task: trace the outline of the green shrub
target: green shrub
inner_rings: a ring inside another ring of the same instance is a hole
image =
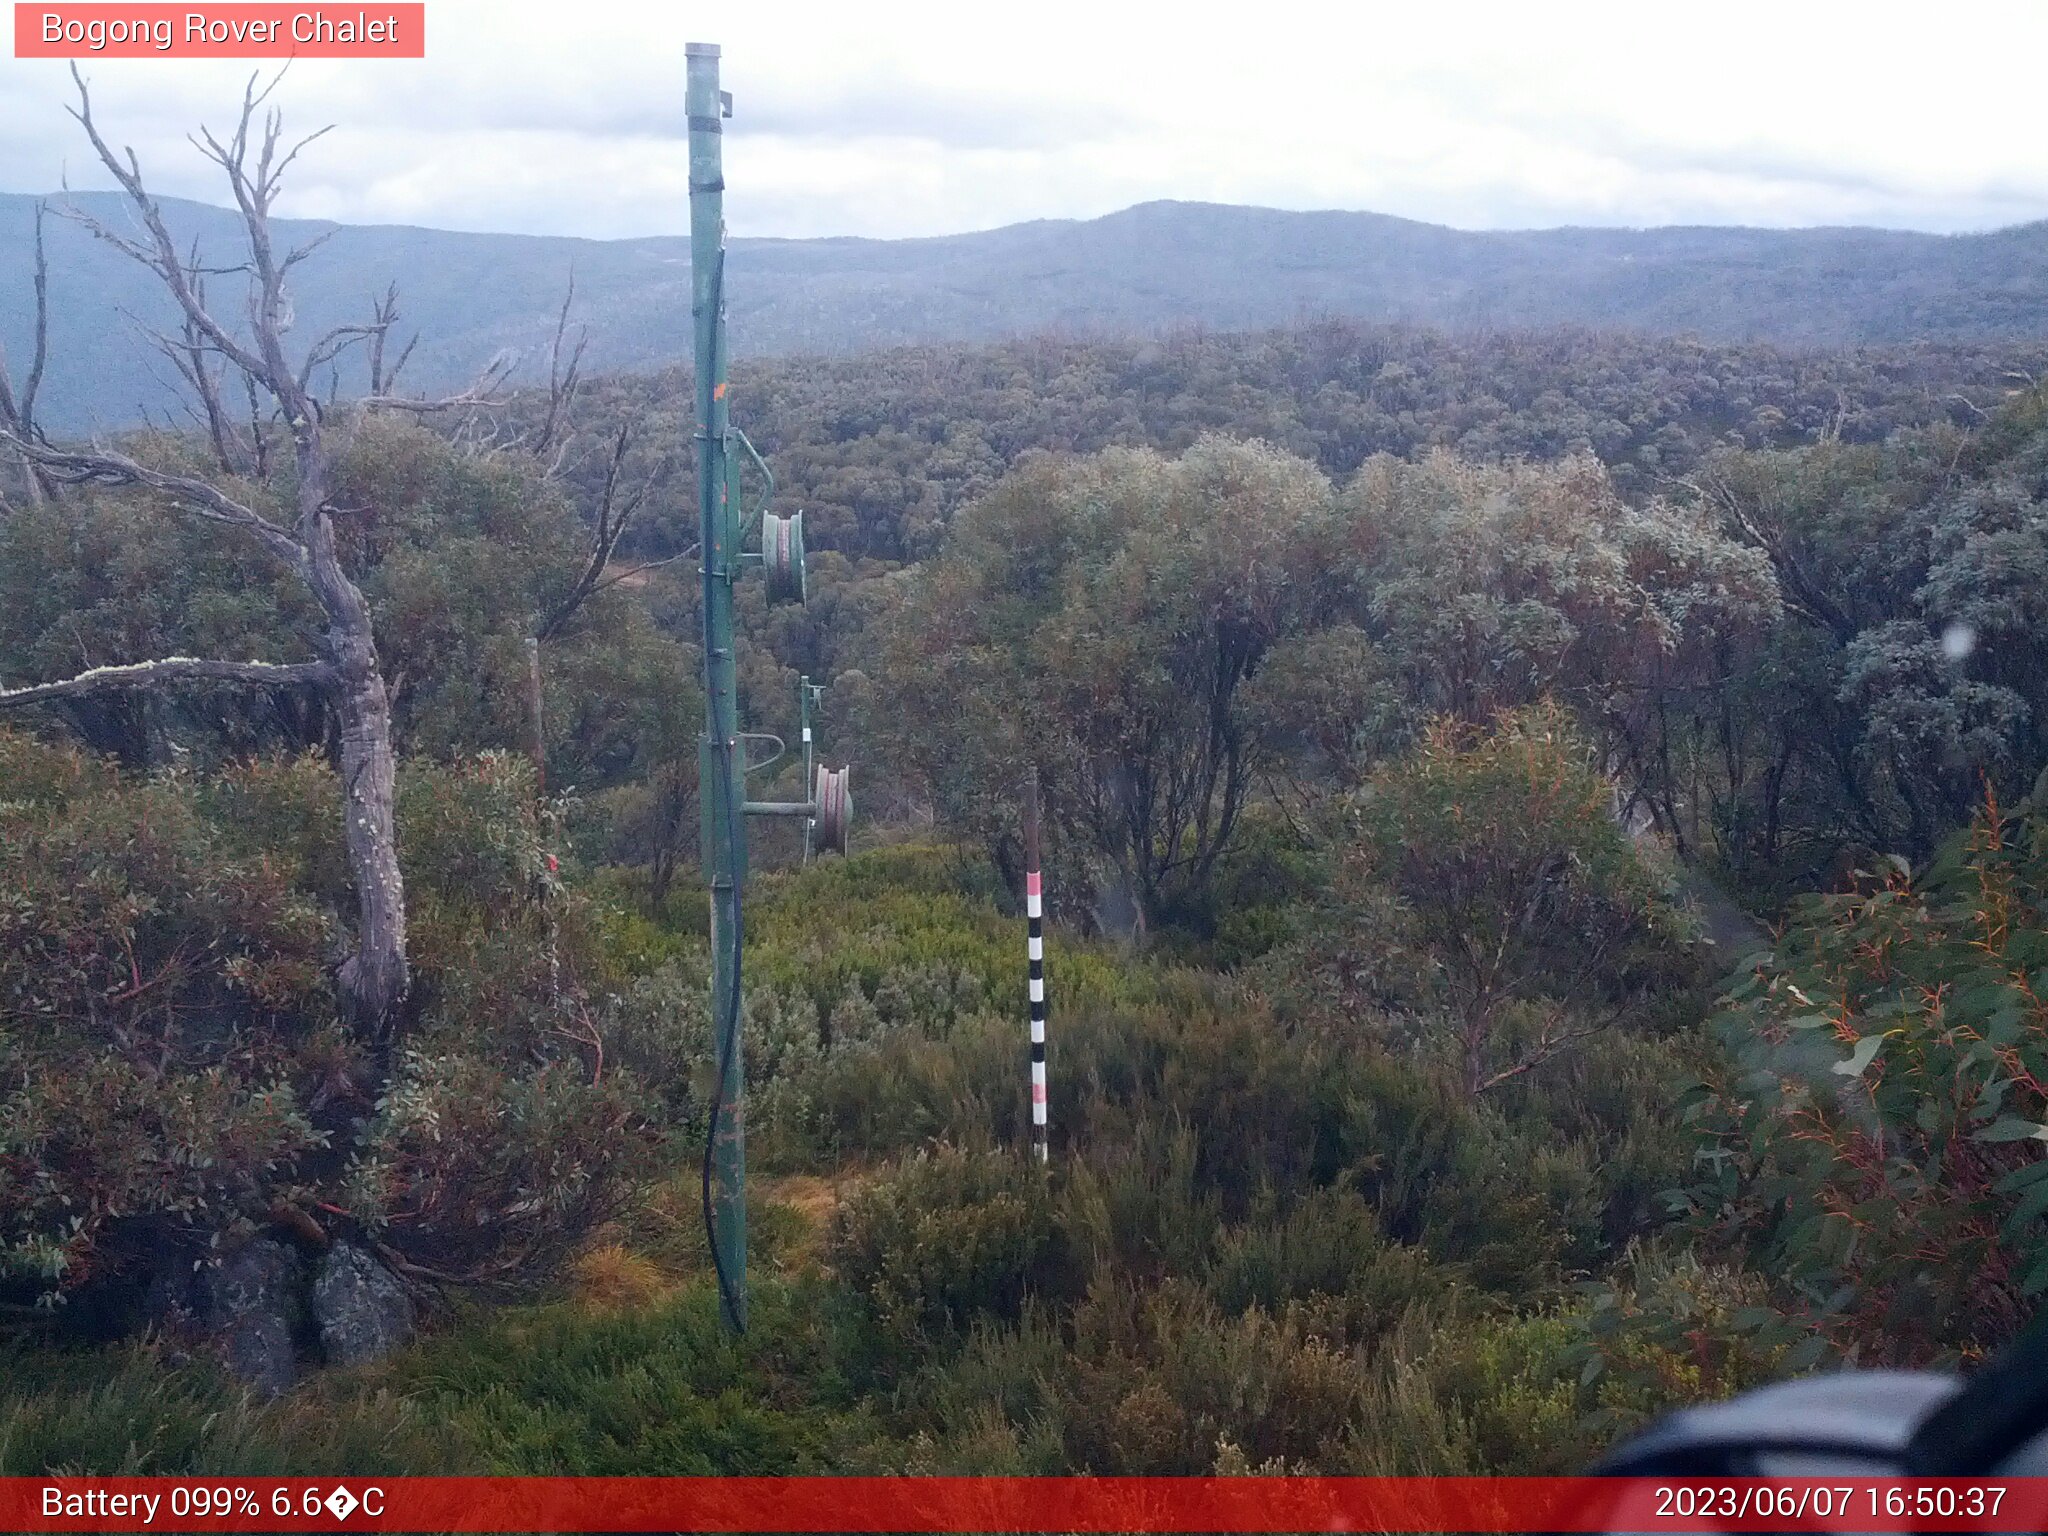
[[[1786,1313],[1776,1302],[1767,1276],[1704,1262],[1691,1250],[1660,1243],[1635,1247],[1605,1281],[1586,1283],[1570,1319],[1583,1333],[1581,1383],[1596,1383],[1594,1425],[1614,1434],[1632,1431],[1654,1416],[1677,1407],[1722,1400],[1827,1360],[1829,1340],[1806,1319]]]
[[[956,1342],[980,1318],[1015,1319],[1031,1295],[1059,1296],[1074,1283],[1067,1239],[1043,1172],[1015,1154],[943,1146],[917,1155],[853,1196],[834,1218],[830,1254],[836,1275],[859,1301],[869,1325],[885,1347],[909,1356]]]
[[[1498,1316],[1466,1319],[1447,1327],[1418,1316],[1386,1344],[1375,1364],[1356,1427],[1332,1468],[1353,1475],[1394,1476],[1561,1475],[1582,1472],[1605,1447],[1604,1432],[1592,1418],[1580,1379],[1579,1332],[1561,1316]]]
[[[119,778],[69,752],[0,733],[0,978],[0,1278],[15,1294],[72,1295],[99,1281],[103,1298],[286,1217],[360,1227],[412,1264],[452,1278],[531,1282],[621,1199],[652,1158],[661,1130],[631,1066],[611,1061],[583,980],[604,981],[579,905],[552,880],[523,764],[498,756],[444,770],[412,762],[401,773],[400,838],[410,862],[417,992],[403,1052],[349,1030],[336,1010],[329,973],[337,950],[340,859],[331,773],[311,761],[249,765],[212,777]]]
[[[1339,1089],[1344,1095],[1343,1145],[1352,1176],[1394,1238],[1420,1247],[1482,1288],[1515,1299],[1537,1299],[1556,1286],[1566,1271],[1598,1256],[1603,1210],[1597,1180],[1584,1150],[1509,1121],[1488,1106],[1472,1106],[1440,1078],[1375,1052],[1357,1056]]]
[[[283,864],[286,876],[311,899],[336,912],[348,910],[352,901],[351,875],[338,829],[341,793],[336,775],[322,758],[309,754],[295,757],[252,759],[217,777],[193,782],[206,818],[225,845],[241,856]]]
[[[1257,1306],[1275,1314],[1295,1303],[1307,1303],[1295,1310],[1308,1332],[1348,1344],[1372,1342],[1395,1326],[1409,1309],[1424,1300],[1442,1308],[1461,1289],[1456,1277],[1432,1264],[1425,1252],[1387,1239],[1375,1209],[1352,1187],[1327,1187],[1310,1191],[1282,1209],[1277,1201],[1219,1236],[1203,1285],[1225,1314]]]
[[[1029,1129],[1022,1022],[982,1012],[959,1022],[945,1041],[929,1040],[908,1029],[891,1029],[874,1038],[831,1048],[820,1069],[811,1098],[816,1149],[827,1154],[887,1154],[942,1138],[1023,1146]]]
[[[1145,1126],[1158,1130],[1195,1124],[1193,1178],[1219,1198],[1223,1215],[1241,1214],[1262,1189],[1329,1181],[1343,1166],[1343,1079],[1346,1067],[1317,1040],[1280,1031],[1259,1001],[1241,990],[1181,971],[1158,977],[1158,1000],[1141,1006],[1056,1015],[1049,1055],[1062,1106],[1062,1140],[1103,1160]]]
[[[1015,1323],[983,1318],[975,1323],[959,1348],[940,1359],[922,1361],[914,1371],[906,1371],[894,1394],[900,1425],[923,1449],[916,1465],[905,1469],[936,1473],[1000,1475],[1061,1474],[1073,1470],[1065,1442],[1065,1382],[1074,1358],[1063,1315],[1028,1298]]]
[[[734,1341],[718,1327],[690,1166],[637,1209],[619,1206],[631,1171],[701,1134],[710,1067],[703,941],[635,912],[606,879],[589,899],[523,862],[524,830],[464,846],[463,816],[526,815],[512,759],[419,790],[411,812],[445,821],[421,835],[425,997],[391,1084],[335,1149],[299,1161],[293,1187],[349,1209],[413,1263],[479,1275],[514,1257],[536,1278],[595,1220],[654,1278],[631,1304],[459,1308],[439,1334],[354,1383],[329,1377],[302,1391],[295,1419],[215,1403],[210,1376],[173,1370],[96,1397],[42,1381],[12,1403],[22,1442],[88,1464],[182,1467],[320,1462],[327,1425],[369,1465],[523,1473],[1565,1471],[1660,1407],[1755,1379],[1785,1354],[1751,1329],[1754,1285],[1637,1261],[1585,1296],[1570,1282],[1607,1273],[1674,1165],[1668,1107],[1688,1040],[1622,1032],[1471,1103],[1439,1062],[1272,1008],[1250,984],[1062,941],[1074,994],[1053,993],[1054,1167],[1029,1159],[1024,1045],[1018,931],[942,857],[906,848],[764,879],[752,915],[747,1021],[752,1166],[812,1171],[824,1160],[900,1158],[854,1177],[819,1258],[799,1217],[754,1203],[753,1330]],[[325,786],[318,764],[288,764],[206,785],[202,832],[219,804],[241,808],[223,846],[299,850],[269,856],[289,887],[326,854],[304,826]],[[432,1436],[375,1441],[377,1401],[395,1422],[435,1425]],[[72,767],[44,768],[44,804],[62,800]]]
[[[1688,1207],[1725,1240],[1750,1249],[1785,1280],[1799,1311],[1841,1348],[1889,1363],[1916,1364],[1995,1351],[2021,1327],[2048,1286],[2048,1160],[2037,1150],[2048,1135],[2048,1009],[2039,991],[2048,967],[2048,810],[2040,792],[2010,818],[1993,806],[1918,879],[1894,871],[1881,890],[1805,899],[1782,939],[1731,990],[1713,1025],[1727,1055],[1702,1084],[1692,1111],[1705,1137],[1702,1177],[1685,1196]]]
[[[632,1109],[602,1084],[588,1081],[580,1064],[550,1062],[531,1072],[509,1074],[502,1065],[462,1055],[431,1056],[409,1051],[362,1130],[340,1186],[344,1207],[368,1231],[434,1272],[475,1281],[527,1282],[550,1273],[587,1233],[621,1209],[632,1189],[618,1171],[634,1163]]]
[[[151,1256],[171,1230],[236,1231],[262,1219],[300,1161],[320,1151],[338,1126],[322,1104],[359,1079],[367,1057],[339,1024],[324,969],[331,926],[321,911],[290,885],[290,865],[228,854],[182,779],[132,783],[97,773],[69,752],[2,735],[9,792],[38,792],[0,807],[0,1084],[0,1275],[41,1291],[67,1290]]]
[[[1223,1201],[1200,1174],[1201,1137],[1179,1116],[1136,1119],[1110,1143],[1091,1136],[1083,1140],[1060,1193],[1073,1242],[1093,1273],[1149,1284],[1168,1276],[1196,1274],[1204,1266],[1223,1221]]]
[[[1102,1474],[1192,1475],[1209,1472],[1226,1441],[1255,1461],[1277,1460],[1301,1471],[1319,1466],[1356,1420],[1369,1380],[1363,1357],[1325,1337],[1307,1334],[1297,1321],[1254,1309],[1226,1318],[1198,1288],[1173,1279],[1146,1290],[1098,1283],[1073,1321],[1076,1359],[1064,1415],[1071,1465]]]
[[[780,1475],[886,1469],[882,1453],[868,1449],[880,1437],[834,1376],[830,1311],[814,1288],[761,1277],[750,1286],[750,1330],[737,1338],[720,1323],[715,1288],[703,1282],[650,1309],[590,1315],[561,1304],[481,1316],[395,1362],[388,1378],[413,1401],[427,1407],[466,1445],[470,1471],[515,1475]]]
[[[1661,886],[1612,816],[1614,786],[1591,766],[1591,754],[1561,710],[1543,705],[1504,715],[1483,734],[1448,718],[1432,725],[1414,754],[1382,771],[1353,803],[1354,833],[1343,884],[1354,895],[1377,885],[1397,897],[1406,922],[1398,940],[1427,961],[1428,1002],[1441,1012],[1462,1085],[1472,1098],[1540,1067],[1628,1014],[1684,973],[1684,954]]]

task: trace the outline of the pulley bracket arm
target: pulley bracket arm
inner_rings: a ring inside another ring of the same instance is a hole
[[[765,461],[743,430],[733,427],[728,429],[727,437],[741,446],[762,477],[763,485],[760,500],[746,517],[742,525],[742,536],[752,531],[773,498],[775,487],[774,476]]]
[[[800,817],[815,819],[817,815],[817,805],[815,801],[796,802],[775,802],[745,801],[742,807],[744,813],[750,815]]]

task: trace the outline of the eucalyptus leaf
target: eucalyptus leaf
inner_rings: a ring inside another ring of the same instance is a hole
[[[1858,1042],[1849,1058],[1834,1065],[1831,1069],[1836,1074],[1849,1077],[1860,1077],[1876,1058],[1883,1045],[1885,1037],[1881,1035],[1866,1036]]]
[[[1990,1125],[1975,1133],[1974,1139],[1981,1142],[1995,1143],[2012,1142],[2031,1138],[2048,1141],[2048,1126],[2010,1115],[2001,1117]]]

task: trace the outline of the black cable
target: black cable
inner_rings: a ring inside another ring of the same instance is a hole
[[[739,1026],[743,918],[741,897],[736,872],[731,901],[732,932],[726,1017],[719,1022],[716,1076],[702,1161],[702,1213],[719,1291],[728,1315],[741,1333],[745,1331],[743,1306],[732,1278],[725,1270],[718,1242],[712,1192],[715,1147]],[[732,847],[732,765],[729,745],[717,751],[721,766],[720,798],[728,845]],[[744,1189],[736,1192],[736,1198],[744,1200]]]
[[[727,1084],[738,1042],[743,942],[743,913],[738,871],[734,869],[731,897],[731,944],[727,1015],[717,1023],[716,1076],[701,1168],[703,1219],[721,1300],[737,1331],[745,1331],[743,1299],[724,1266],[718,1243],[712,1193],[714,1155]],[[736,796],[733,780],[732,742],[718,743],[714,754],[720,762],[720,804],[727,848],[736,848],[738,841],[732,815]],[[707,663],[712,658],[710,629],[710,583],[722,574],[709,571],[710,551],[717,545],[705,528],[704,556],[707,562],[704,621]],[[722,311],[725,251],[721,241],[707,299],[716,314]],[[716,722],[716,704],[713,688],[706,688],[707,725]],[[717,378],[719,329],[715,328],[713,354],[708,369]],[[703,428],[708,449],[710,423],[707,416]],[[733,1193],[744,1209],[744,1188]],[[714,929],[716,925],[716,889],[714,885]]]

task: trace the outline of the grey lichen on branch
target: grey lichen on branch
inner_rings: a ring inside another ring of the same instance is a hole
[[[142,687],[192,680],[214,681],[265,686],[329,685],[334,679],[333,669],[324,662],[281,664],[253,661],[234,661],[175,656],[142,662],[95,667],[65,680],[0,690],[0,708],[78,697],[103,689]]]

